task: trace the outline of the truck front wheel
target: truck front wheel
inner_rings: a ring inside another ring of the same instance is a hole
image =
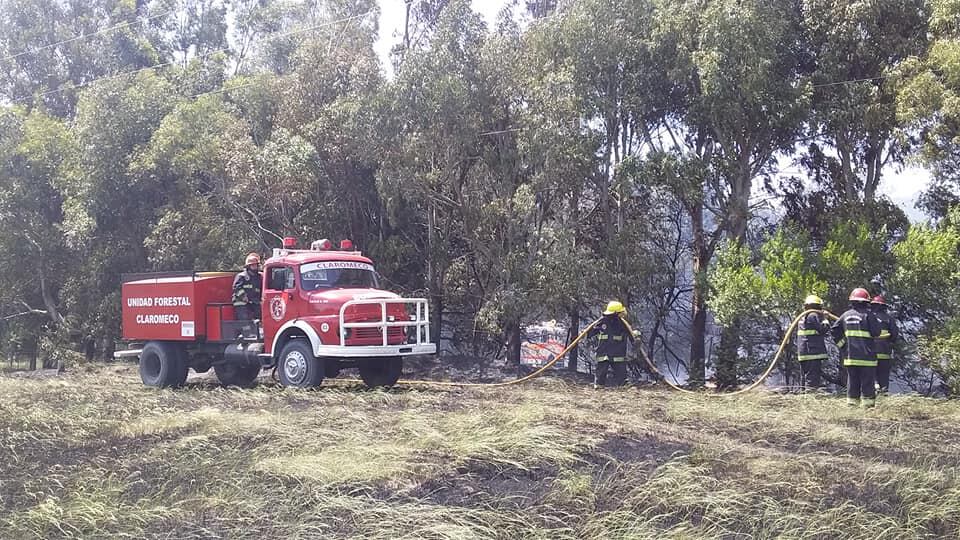
[[[235,386],[243,388],[249,388],[255,385],[257,377],[259,376],[261,369],[259,365],[246,365],[233,363],[227,364],[218,364],[213,367],[219,381],[226,386]]]
[[[359,366],[359,370],[361,378],[368,387],[391,387],[395,385],[399,379],[402,373],[402,357],[382,357],[380,358],[366,358],[360,361]]]
[[[283,347],[277,364],[281,385],[286,386],[304,388],[309,388],[318,386],[322,383],[325,372],[325,366],[323,361],[315,357],[309,342],[304,339],[292,339]]]
[[[139,372],[144,385],[159,388],[182,386],[186,380],[187,372],[186,354],[181,347],[175,344],[166,342],[151,341],[146,343],[140,355],[139,364]]]

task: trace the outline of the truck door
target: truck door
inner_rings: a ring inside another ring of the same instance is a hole
[[[279,328],[288,321],[297,317],[298,303],[294,301],[296,289],[296,284],[293,269],[285,265],[273,265],[266,268],[266,282],[263,293],[263,311],[262,322],[265,346],[270,347]]]

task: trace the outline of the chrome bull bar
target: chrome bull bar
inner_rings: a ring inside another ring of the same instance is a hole
[[[389,345],[389,328],[405,328],[416,327],[416,342],[407,344],[414,345],[430,345],[429,322],[429,303],[427,299],[419,298],[372,298],[347,301],[341,306],[339,314],[339,330],[340,346],[347,347],[346,338],[347,329],[375,328],[379,329],[382,337],[382,346],[387,347]],[[347,309],[359,305],[380,305],[380,321],[346,322],[345,317]],[[413,310],[407,309],[406,312],[414,311],[413,317],[408,320],[389,320],[390,316],[387,312],[387,306],[396,304],[413,305]]]

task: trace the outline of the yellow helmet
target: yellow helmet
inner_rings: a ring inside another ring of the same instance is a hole
[[[804,301],[804,305],[823,305],[823,300],[817,295],[812,294],[808,295]]]
[[[617,314],[626,312],[626,310],[622,303],[618,301],[610,301],[607,305],[606,310],[602,313],[605,315]]]

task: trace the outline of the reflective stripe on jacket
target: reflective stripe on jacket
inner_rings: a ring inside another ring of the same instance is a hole
[[[824,337],[829,331],[829,323],[823,319],[819,313],[810,313],[799,323],[797,334],[797,339],[798,361],[804,361],[829,359]]]
[[[598,341],[596,356],[598,362],[610,361],[615,362],[621,362],[626,361],[627,341],[632,339],[632,335],[624,322],[618,314],[604,316],[588,333],[588,337],[597,337]]]
[[[261,304],[262,292],[262,281],[261,274],[258,272],[252,276],[245,270],[236,275],[232,288],[232,304],[235,306],[244,306],[257,304]]]
[[[895,320],[887,313],[885,309],[879,309],[873,312],[880,325],[881,333],[874,343],[876,354],[878,360],[892,360],[895,344],[898,338],[898,328]]]
[[[843,366],[861,366],[874,367],[878,364],[874,346],[875,338],[879,337],[881,333],[880,323],[873,315],[866,306],[854,305],[852,308],[842,314],[832,327],[832,334],[840,350]]]

